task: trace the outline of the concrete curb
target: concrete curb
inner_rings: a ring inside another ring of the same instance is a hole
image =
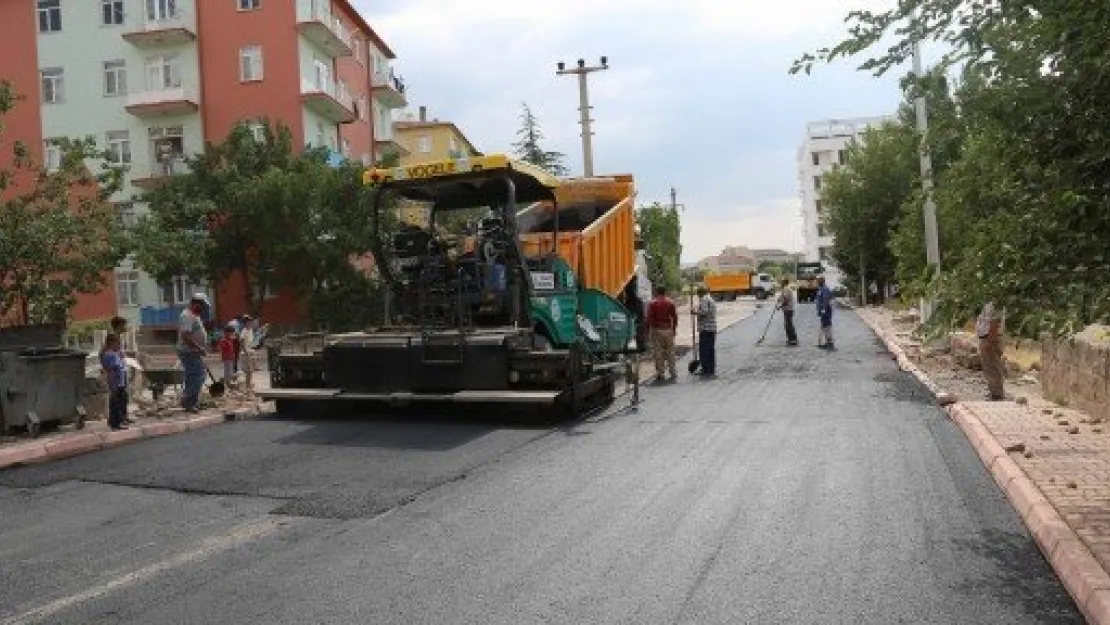
[[[942,407],[951,419],[958,424],[982,461],[1027,527],[1042,552],[1088,622],[1094,625],[1110,625],[1110,576],[1043,493],[1003,448],[970,407],[959,401]],[[919,368],[911,362],[899,344],[869,320],[866,314],[857,314],[880,339],[898,362],[899,367],[921,381],[939,399],[946,394]]]
[[[62,459],[143,440],[186,432],[258,415],[258,411],[250,409],[240,409],[231,411],[211,412],[184,419],[172,421],[158,421],[144,424],[124,430],[99,432],[80,432],[72,436],[65,436],[49,441],[33,441],[0,447],[0,470],[13,467]]]

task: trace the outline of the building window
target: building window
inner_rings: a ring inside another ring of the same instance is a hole
[[[822,207],[822,202],[820,199],[816,200],[815,201],[815,211],[818,216],[822,215],[823,205]]]
[[[826,228],[824,223],[819,221],[817,225],[817,231],[818,237],[825,237],[827,232]]]
[[[124,22],[124,4],[123,0],[102,0],[102,24],[106,26],[122,25]]]
[[[826,246],[827,247],[819,247],[819,260],[824,263],[828,261],[830,256],[830,248]]]
[[[812,152],[811,154],[812,162],[814,166],[818,166],[820,163],[820,156],[818,152]]]
[[[316,134],[315,147],[323,147],[327,144],[325,136],[325,125],[321,122],[317,122],[316,127]]]
[[[245,11],[256,10],[260,8],[261,0],[238,0],[238,7],[240,11]]]
[[[131,163],[131,144],[128,131],[115,131],[107,133],[107,142],[108,162],[113,165],[123,165]]]
[[[122,202],[115,205],[120,215],[122,225],[126,228],[132,228],[137,225],[138,215],[133,203],[129,202]]]
[[[350,157],[351,151],[350,144],[349,140],[345,139],[342,142],[342,154],[346,157]]]
[[[838,162],[841,166],[847,164],[848,158],[848,151],[843,149],[838,150]]]
[[[109,97],[127,94],[126,68],[124,60],[114,60],[103,63],[104,77],[104,95]]]
[[[814,176],[813,179],[814,185],[814,189],[818,191],[820,190],[821,186],[821,176]]]
[[[151,91],[163,91],[182,88],[182,74],[180,57],[176,54],[167,54],[147,58],[146,71],[147,89]]]
[[[449,151],[453,154],[458,153],[458,143],[455,137],[452,135],[449,139]]]
[[[199,285],[196,285],[186,276],[179,275],[172,278],[168,284],[164,284],[160,286],[161,303],[164,305],[171,305],[175,306],[187,304],[194,293],[206,290]]]
[[[57,144],[55,139],[48,139],[44,141],[44,168],[49,172],[54,172],[60,169],[62,157],[62,148]]]
[[[258,122],[249,124],[249,130],[254,140],[259,143],[265,143],[266,140],[265,135],[265,130],[263,124]]]
[[[373,163],[371,155],[367,153],[363,153],[361,157],[362,164],[366,167],[370,167]]]
[[[428,135],[421,135],[418,140],[418,152],[426,154],[431,152],[432,147],[431,137]]]
[[[116,272],[116,285],[118,305],[122,307],[134,307],[139,305],[139,272],[132,270],[121,270]]]
[[[47,68],[40,71],[41,78],[42,98],[44,103],[59,103],[63,101],[64,91],[63,68]]]
[[[241,82],[261,81],[263,77],[263,63],[262,50],[261,46],[256,45],[240,48],[240,62]]]
[[[156,22],[178,18],[177,4],[177,0],[146,0],[146,16],[148,22]]]
[[[156,175],[169,176],[184,173],[184,139],[183,126],[156,127],[148,128],[148,135],[151,153],[154,157]]]
[[[362,44],[361,40],[357,38],[352,38],[352,45],[353,55],[356,61],[364,65],[363,59],[361,54]]]
[[[61,31],[62,27],[62,18],[60,0],[38,0],[37,5],[38,27],[40,33],[57,32]]]

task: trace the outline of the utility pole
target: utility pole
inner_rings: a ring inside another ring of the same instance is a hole
[[[564,62],[557,62],[557,75],[577,75],[579,87],[580,111],[580,123],[582,127],[582,144],[584,177],[593,177],[593,162],[592,135],[590,113],[591,107],[589,103],[587,75],[591,73],[608,69],[607,56],[600,56],[600,66],[587,66],[584,59],[578,59],[576,68],[567,69]]]
[[[920,165],[925,198],[923,210],[924,215],[927,262],[935,275],[939,271],[940,265],[939,237],[933,189],[933,175],[931,157],[928,142],[928,118],[926,100],[923,85],[919,85],[920,92],[915,102],[917,127],[920,138]],[[914,75],[920,81],[924,79],[920,40],[914,43],[913,54]],[[926,321],[931,317],[933,306],[932,300],[923,300],[921,304],[921,321]]]

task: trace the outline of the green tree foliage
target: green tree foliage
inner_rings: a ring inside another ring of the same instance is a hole
[[[896,225],[903,204],[912,193],[917,177],[916,140],[912,130],[898,124],[887,124],[867,131],[862,135],[862,144],[852,144],[848,150],[848,165],[824,176],[821,189],[824,225],[835,238],[832,254],[833,259],[852,284],[858,283],[862,269],[867,279],[886,284],[895,274],[895,260],[887,244],[892,230]]]
[[[222,143],[207,145],[205,152],[188,160],[190,174],[175,176],[145,197],[151,210],[136,227],[138,264],[161,281],[182,274],[216,283],[239,271],[248,283],[246,307],[257,315],[265,289],[291,288],[305,301],[352,277],[352,260],[369,252],[372,222],[369,206],[375,190],[363,185],[361,165],[347,163],[335,168],[328,165],[324,150],[311,150],[296,155],[289,127],[263,122],[263,141],[256,140],[247,124],[237,125]]]
[[[34,160],[28,146],[18,141],[4,142],[3,118],[23,99],[13,91],[10,82],[0,81],[0,148],[11,155],[10,166],[0,170],[0,284],[3,290],[0,311],[21,310],[21,318],[28,323],[65,321],[68,313],[76,303],[76,295],[98,292],[106,287],[106,276],[126,255],[127,240],[119,215],[108,199],[121,187],[122,169],[99,164],[100,173],[92,174],[92,161],[105,162],[106,153],[98,149],[94,138],[53,140],[61,154],[60,165],[48,170]]]
[[[961,149],[946,172],[938,172],[936,198],[941,238],[942,272],[920,285],[938,295],[937,324],[961,325],[986,299],[1006,306],[1013,320],[1008,326],[1031,334],[1041,330],[1067,331],[1092,322],[1110,320],[1110,251],[1110,194],[1106,183],[1110,151],[1106,150],[1105,129],[1110,127],[1110,101],[1105,96],[1104,79],[1110,72],[1110,4],[1102,0],[1032,0],[1004,3],[963,0],[906,0],[887,12],[852,12],[848,37],[839,44],[799,58],[791,71],[810,71],[815,63],[847,57],[861,57],[860,68],[880,75],[906,61],[916,41],[941,41],[948,51],[937,70],[947,70],[959,62],[961,83],[956,95]],[[914,226],[907,218],[891,244],[909,258]],[[881,39],[885,42],[877,55],[870,52]]]
[[[681,230],[679,215],[675,209],[656,203],[652,205],[639,208],[636,212],[636,222],[647,254],[649,277],[654,284],[661,284],[671,291],[677,292],[682,286],[682,274],[680,266],[681,250],[680,238]]]
[[[527,103],[523,103],[520,118],[521,125],[517,132],[518,140],[512,144],[514,154],[522,160],[542,168],[557,176],[567,176],[569,171],[565,164],[565,155],[559,152],[546,150],[541,146],[545,138],[540,126],[538,120]]]

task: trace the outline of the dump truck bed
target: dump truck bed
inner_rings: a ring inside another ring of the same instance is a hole
[[[634,180],[630,174],[597,178],[564,180],[556,190],[558,213],[558,253],[575,271],[582,285],[616,297],[636,274],[635,241]],[[521,211],[518,216],[521,232],[521,245],[526,256],[537,257],[552,252],[554,245],[555,214],[550,203],[536,203]]]

